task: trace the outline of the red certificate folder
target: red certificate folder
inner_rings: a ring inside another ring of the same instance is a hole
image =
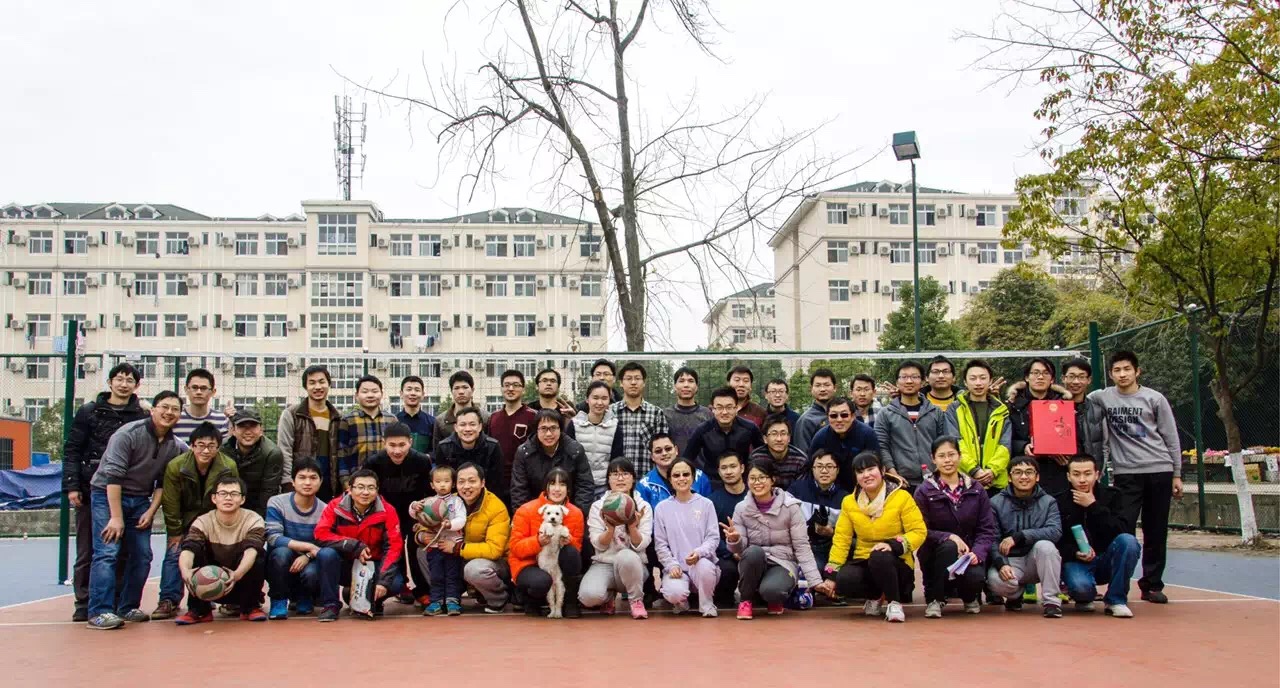
[[[1033,441],[1033,450],[1036,455],[1073,455],[1077,453],[1077,446],[1074,402],[1059,400],[1034,400],[1030,402],[1031,437]]]

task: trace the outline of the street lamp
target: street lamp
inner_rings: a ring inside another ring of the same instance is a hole
[[[920,158],[920,150],[915,131],[893,133],[892,146],[897,161],[909,160],[911,164],[911,185],[912,201],[911,206],[913,235],[912,240],[914,318],[914,343],[916,352],[921,351],[921,330],[919,264],[918,219],[916,172],[915,160]]]

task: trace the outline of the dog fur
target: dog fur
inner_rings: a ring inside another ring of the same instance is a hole
[[[538,509],[543,518],[538,534],[550,537],[549,542],[540,549],[537,558],[537,566],[550,575],[552,582],[547,598],[550,611],[547,618],[561,618],[565,593],[565,587],[561,570],[559,566],[559,554],[562,546],[570,540],[570,532],[563,522],[568,512],[567,507],[553,504],[546,504]]]

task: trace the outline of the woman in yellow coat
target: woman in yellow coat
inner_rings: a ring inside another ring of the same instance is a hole
[[[888,622],[905,622],[902,601],[909,601],[914,585],[914,552],[926,541],[926,526],[915,500],[904,482],[898,476],[885,474],[880,458],[874,452],[863,452],[855,457],[851,465],[856,483],[855,490],[842,501],[841,511],[835,530],[827,571],[836,573],[835,584],[837,595],[865,599],[864,615],[885,617]],[[887,600],[887,607],[880,602],[881,595]]]

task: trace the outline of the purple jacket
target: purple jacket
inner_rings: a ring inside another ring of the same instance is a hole
[[[992,548],[996,545],[998,530],[988,496],[980,483],[961,473],[963,484],[960,502],[953,505],[951,501],[943,492],[935,474],[926,477],[924,482],[916,489],[914,497],[925,521],[928,531],[922,550],[927,551],[942,544],[953,534],[958,535],[977,554],[980,564],[985,564]]]

